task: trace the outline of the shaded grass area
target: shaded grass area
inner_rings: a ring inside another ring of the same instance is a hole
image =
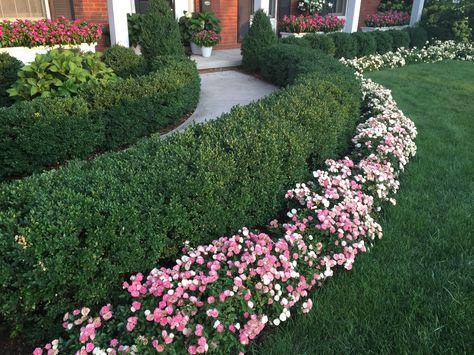
[[[423,64],[369,74],[370,78],[393,90],[394,98],[406,115],[414,120],[419,132],[417,140],[418,152],[402,177],[397,206],[387,207],[382,220],[384,235],[369,254],[360,256],[352,270],[339,273],[314,294],[315,307],[309,315],[295,317],[286,324],[275,329],[252,349],[255,354],[459,354],[474,352],[474,149],[474,62],[444,62],[436,64]]]

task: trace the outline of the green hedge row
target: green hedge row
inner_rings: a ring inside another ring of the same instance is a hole
[[[105,86],[89,88],[74,98],[40,98],[15,104],[9,107],[0,107],[0,178],[23,175],[39,171],[50,165],[55,165],[74,158],[82,158],[94,152],[113,149],[136,142],[140,138],[175,122],[197,105],[200,81],[195,65],[191,60],[184,58],[177,58],[173,61],[145,75],[110,82]]]
[[[336,58],[351,58],[364,56],[378,53],[383,54],[389,51],[394,51],[401,47],[409,48],[424,46],[428,38],[426,29],[419,27],[412,27],[402,30],[378,31],[364,33],[360,32],[349,33],[339,32],[326,35],[322,34],[312,34],[299,38],[292,37],[283,39],[280,41],[287,44],[294,44],[305,47],[309,47],[320,50]]]
[[[284,192],[297,181],[304,181],[312,169],[344,149],[350,127],[354,127],[359,116],[360,92],[353,94],[346,86],[356,85],[356,77],[346,78],[336,72],[325,78],[316,72],[302,72],[294,84],[250,105],[236,108],[216,121],[192,127],[165,140],[155,136],[141,141],[126,151],[103,154],[93,161],[74,161],[61,169],[36,175],[0,186],[0,247],[3,251],[0,257],[0,313],[2,318],[19,331],[35,326],[28,334],[37,339],[56,334],[57,318],[77,305],[93,305],[112,300],[120,291],[117,287],[127,274],[148,269],[168,258],[173,258],[185,239],[194,244],[203,244],[218,236],[246,226],[264,225],[281,211]],[[327,58],[337,69],[343,66],[334,59]],[[310,49],[305,55],[323,56]],[[290,60],[281,66],[294,66]]]

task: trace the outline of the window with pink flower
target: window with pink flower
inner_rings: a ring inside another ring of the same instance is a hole
[[[48,17],[49,13],[49,5],[47,0],[0,0],[0,19],[6,19],[10,20],[21,19],[38,19]]]

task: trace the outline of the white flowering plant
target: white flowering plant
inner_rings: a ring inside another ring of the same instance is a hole
[[[418,134],[414,123],[399,109],[390,92],[382,86],[362,77],[359,70],[361,89],[366,110],[365,121],[357,126],[353,139],[354,149],[350,156],[339,160],[327,160],[325,169],[314,171],[312,181],[298,184],[284,195],[290,205],[285,221],[271,220],[267,233],[243,228],[232,236],[219,238],[207,245],[192,247],[186,244],[182,254],[172,266],[156,268],[146,275],[138,273],[123,283],[125,305],[105,305],[95,313],[85,306],[64,314],[63,325],[67,335],[34,350],[34,355],[66,353],[81,355],[149,354],[158,352],[198,354],[212,352],[242,354],[248,344],[268,326],[277,326],[286,321],[296,313],[308,313],[313,305],[310,292],[318,287],[338,269],[351,270],[357,256],[369,250],[376,240],[382,237],[382,228],[376,220],[383,203],[395,203],[395,195],[399,188],[399,177],[407,163],[416,153],[415,139]],[[443,57],[473,60],[465,51],[473,50],[460,47],[452,54],[453,44],[436,44],[437,48],[425,49],[419,59],[430,61]],[[353,62],[342,61],[353,67]],[[373,70],[384,67],[376,65]]]
[[[351,59],[340,58],[342,63],[355,69],[360,74],[367,72],[390,68],[402,67],[408,64],[421,63],[432,63],[447,60],[465,60],[472,61],[474,57],[474,47],[471,42],[437,41],[432,44],[428,44],[422,48],[400,48],[396,51],[383,54],[374,54],[362,57]]]
[[[322,10],[326,3],[326,0],[300,0],[298,3],[298,10],[301,12],[308,14],[313,14],[318,13]]]

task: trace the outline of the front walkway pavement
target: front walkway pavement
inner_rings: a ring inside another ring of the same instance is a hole
[[[234,105],[246,105],[272,93],[277,87],[254,77],[237,71],[222,71],[216,72],[201,74],[201,90],[199,103],[195,111],[190,118],[174,130],[164,135],[166,136],[175,132],[181,130],[194,123],[202,123],[206,121],[216,119],[224,113],[229,112]]]
[[[205,58],[199,55],[192,55],[191,59],[195,61],[198,69],[199,70],[213,69],[240,66],[242,62],[242,57],[240,52],[240,48],[235,49],[219,50],[213,50],[211,57]]]

